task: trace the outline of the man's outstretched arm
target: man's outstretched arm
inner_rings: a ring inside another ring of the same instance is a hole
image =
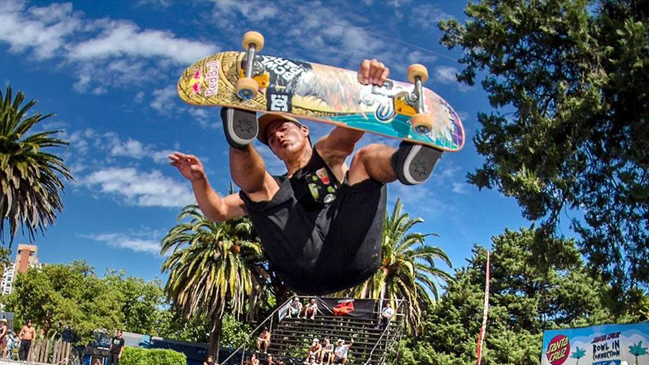
[[[365,132],[340,127],[336,127],[329,135],[322,138],[316,143],[317,149],[330,166],[344,163],[345,159],[353,153],[356,144]],[[389,75],[389,68],[379,61],[364,59],[360,65],[358,73],[358,79],[360,83],[365,84],[383,85]]]
[[[170,164],[178,169],[183,176],[191,182],[195,197],[200,208],[204,215],[209,219],[216,222],[220,222],[231,219],[241,217],[246,215],[244,203],[238,194],[232,194],[221,198],[214,190],[211,186],[204,172],[203,166],[199,159],[192,155],[187,155],[179,152],[175,152],[168,156],[170,160]]]

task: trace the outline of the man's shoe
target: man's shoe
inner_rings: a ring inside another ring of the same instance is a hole
[[[256,137],[258,132],[258,124],[256,114],[257,113],[244,110],[223,107],[221,110],[221,116],[227,141],[231,147],[240,149],[245,147],[252,143]]]
[[[400,182],[407,185],[411,185],[420,184],[426,181],[430,177],[437,162],[442,155],[442,151],[428,146],[406,142],[405,141],[400,144],[399,149],[392,155],[392,166]]]

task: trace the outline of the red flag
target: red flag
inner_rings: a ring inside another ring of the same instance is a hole
[[[353,300],[348,302],[344,302],[339,304],[335,307],[333,309],[334,315],[341,316],[348,314],[354,311],[354,304]]]

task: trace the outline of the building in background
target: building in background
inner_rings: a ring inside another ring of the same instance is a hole
[[[19,244],[16,256],[14,263],[7,266],[4,271],[0,285],[0,291],[2,295],[10,294],[12,290],[14,281],[18,273],[26,273],[31,268],[39,268],[40,264],[38,260],[38,247],[35,245]]]

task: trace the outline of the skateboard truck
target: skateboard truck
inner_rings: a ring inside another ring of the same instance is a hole
[[[243,100],[252,100],[256,95],[259,87],[259,83],[254,76],[254,63],[256,52],[260,52],[264,45],[264,38],[262,34],[254,31],[250,31],[244,34],[242,45],[243,49],[247,52],[246,56],[247,62],[244,76],[239,79],[236,84],[236,95]]]
[[[422,84],[428,80],[428,73],[426,67],[420,64],[413,64],[408,69],[408,79],[415,85],[413,93],[405,97],[406,103],[413,106],[415,112],[411,119],[412,129],[419,134],[428,134],[432,129],[432,116],[425,113],[423,90]]]

